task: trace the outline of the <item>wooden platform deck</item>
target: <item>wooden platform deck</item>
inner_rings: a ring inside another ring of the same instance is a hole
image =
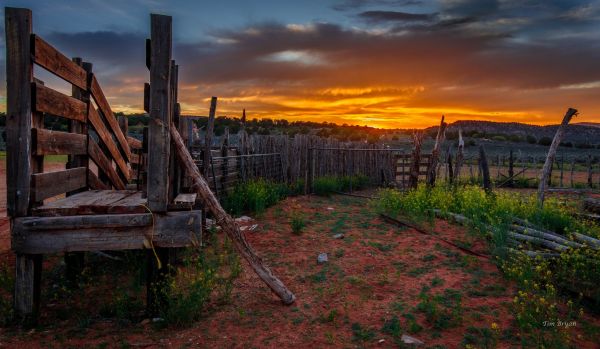
[[[113,214],[122,214],[151,213],[147,207],[147,199],[143,198],[141,191],[116,190],[89,190],[67,197],[56,200],[35,208],[32,211],[32,216],[50,217],[55,216],[84,215]]]
[[[34,209],[32,216],[14,219],[12,239],[12,248],[19,253],[48,253],[81,251],[138,249],[156,247],[180,247],[199,244],[201,240],[201,211],[191,210],[195,196],[186,195],[177,205],[181,212],[152,213],[146,205],[147,200],[142,197],[142,192],[121,190],[89,190],[45,204]]]

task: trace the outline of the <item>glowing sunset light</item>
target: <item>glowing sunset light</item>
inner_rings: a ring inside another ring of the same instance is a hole
[[[184,115],[207,115],[211,95],[219,98],[217,114],[238,117],[245,108],[249,117],[357,124],[386,128],[421,128],[436,124],[443,113],[449,122],[458,120],[482,120],[539,124],[557,123],[568,106],[580,110],[577,122],[600,122],[600,44],[600,7],[589,1],[486,1],[464,0],[383,1],[329,0],[311,3],[258,1],[250,3],[232,0],[235,4],[139,1],[132,3],[69,2],[57,0],[55,6],[32,0],[8,0],[7,6],[29,7],[37,14],[36,31],[63,52],[90,61],[115,111],[142,113],[143,83],[149,78],[145,60],[148,14],[154,12],[172,15],[174,20],[173,57],[179,65],[179,97]],[[0,110],[5,110],[5,84],[0,87]],[[108,8],[114,9],[110,16],[96,16]]]

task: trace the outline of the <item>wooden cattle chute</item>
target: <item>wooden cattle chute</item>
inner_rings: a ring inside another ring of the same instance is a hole
[[[35,320],[39,305],[42,255],[50,253],[154,248],[159,256],[164,256],[162,249],[199,244],[201,236],[201,211],[193,210],[194,200],[176,200],[180,190],[174,155],[170,156],[170,122],[178,123],[177,84],[177,68],[170,56],[171,17],[152,15],[152,38],[149,42],[150,84],[147,88],[151,109],[150,125],[146,144],[128,137],[114,115],[90,64],[78,59],[69,59],[33,32],[31,10],[6,7],[5,16],[7,55],[7,203],[11,224],[12,248],[16,254],[15,307],[16,315],[23,320]],[[69,96],[47,87],[33,76],[37,68],[42,68],[73,85],[73,94]],[[69,155],[69,161],[64,171],[44,172],[44,155]],[[44,130],[44,115],[58,116],[70,120],[70,132]],[[156,268],[155,259],[150,258],[149,272]],[[149,291],[148,302],[152,304],[154,295]],[[56,198],[52,202],[44,201],[49,198]]]

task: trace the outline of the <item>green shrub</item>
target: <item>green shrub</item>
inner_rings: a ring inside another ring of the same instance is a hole
[[[305,219],[301,216],[296,214],[291,217],[290,224],[293,233],[299,236],[306,225]]]
[[[286,184],[272,182],[262,179],[258,179],[237,184],[232,192],[227,195],[223,201],[224,208],[230,213],[235,215],[239,215],[245,212],[263,213],[265,209],[273,205],[290,194],[291,190]],[[298,190],[296,183],[292,189]]]
[[[363,175],[356,175],[352,176],[324,176],[315,178],[313,184],[313,190],[316,195],[324,196],[328,196],[336,192],[340,192],[349,191],[351,187],[354,190],[360,190],[365,188],[369,181],[368,177]]]
[[[206,247],[199,250],[191,248],[187,249],[184,261],[185,268],[181,268],[162,285],[168,304],[161,312],[161,316],[167,324],[178,327],[191,325],[202,317],[206,304],[216,294],[220,303],[229,303],[234,281],[240,274],[242,270],[239,258],[230,240],[225,238],[221,241],[217,240],[217,234],[211,234],[211,242],[210,247]]]

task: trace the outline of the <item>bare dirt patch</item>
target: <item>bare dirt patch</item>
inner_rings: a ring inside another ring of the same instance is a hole
[[[203,320],[183,329],[158,329],[143,319],[127,322],[99,314],[98,304],[111,301],[102,295],[102,288],[119,286],[106,283],[95,290],[83,290],[68,298],[43,302],[41,327],[31,332],[21,332],[14,328],[0,330],[0,342],[11,347],[110,347],[127,346],[152,348],[167,347],[270,348],[293,347],[398,347],[399,334],[408,334],[425,342],[427,348],[439,345],[451,348],[483,340],[483,333],[498,325],[497,336],[501,348],[519,345],[509,308],[515,289],[499,272],[491,260],[466,254],[452,246],[411,229],[394,226],[380,219],[362,198],[336,196],[331,198],[311,197],[289,198],[268,210],[263,216],[256,218],[260,228],[245,235],[262,258],[298,297],[293,306],[283,306],[243,261],[244,272],[236,281],[231,302],[227,304],[211,304]],[[461,228],[436,220],[431,228],[443,238],[482,254],[488,254],[485,242]],[[49,274],[60,270],[60,256],[48,258],[45,267]],[[300,234],[293,234],[290,223],[292,217],[300,217],[306,223]],[[317,254],[328,253],[329,263],[317,264]],[[592,342],[577,342],[578,347],[594,347]],[[337,234],[345,234],[343,239],[333,238]],[[84,302],[97,304],[81,308]],[[574,334],[580,333],[582,328],[573,328]],[[597,320],[590,319],[596,326],[600,325]]]

